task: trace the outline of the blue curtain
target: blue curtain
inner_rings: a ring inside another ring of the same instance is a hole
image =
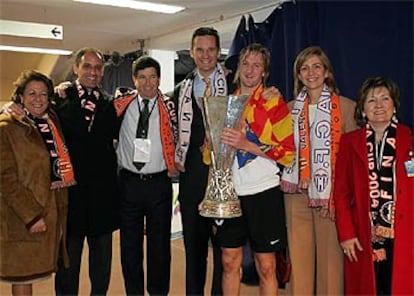
[[[233,81],[234,77],[237,67],[238,59],[238,55],[242,48],[244,48],[248,43],[247,39],[246,20],[245,16],[242,16],[238,26],[235,33],[234,37],[227,56],[225,61],[225,65],[227,69],[232,70],[228,75],[228,81]]]
[[[237,56],[243,45],[253,42],[259,42],[269,47],[271,54],[271,74],[269,80],[269,85],[276,85],[282,92],[287,102],[293,98],[293,79],[292,70],[295,57],[304,48],[311,45],[320,45],[328,55],[333,65],[338,86],[342,95],[354,99],[362,82],[366,77],[379,75],[387,77],[395,81],[401,89],[401,107],[400,114],[402,122],[413,127],[414,121],[413,93],[414,89],[413,64],[413,42],[414,32],[413,27],[414,1],[303,1],[297,1],[284,3],[281,8],[276,8],[263,23],[255,23],[250,15],[247,26],[245,16],[241,21],[238,30],[243,31],[243,41],[237,38],[241,36],[236,34],[232,44],[239,44],[238,50],[233,50],[232,55]]]

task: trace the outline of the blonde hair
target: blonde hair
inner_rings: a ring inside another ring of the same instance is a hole
[[[294,95],[296,98],[304,86],[303,82],[299,78],[300,70],[305,61],[312,56],[317,56],[321,61],[324,68],[327,72],[327,76],[324,81],[330,91],[339,94],[339,90],[336,85],[333,69],[332,65],[328,57],[325,53],[320,47],[316,46],[312,46],[304,49],[298,54],[295,60],[293,69],[294,87]]]
[[[250,53],[260,54],[262,56],[264,68],[264,75],[262,81],[264,85],[265,85],[269,76],[270,58],[270,53],[268,49],[269,48],[267,48],[261,44],[257,43],[252,43],[242,49],[239,55],[238,65],[233,82],[239,86],[240,88],[240,76],[239,67],[240,65],[246,58]]]

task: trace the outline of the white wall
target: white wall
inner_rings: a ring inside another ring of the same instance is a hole
[[[155,59],[160,63],[161,67],[161,73],[160,90],[164,93],[173,90],[174,86],[174,67],[175,51],[159,50],[155,49],[151,49],[148,51],[148,55]]]

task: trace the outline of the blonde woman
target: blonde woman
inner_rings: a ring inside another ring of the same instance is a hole
[[[332,66],[326,54],[318,47],[307,47],[299,53],[294,64],[294,92],[296,99],[288,104],[292,114],[296,152],[296,158],[292,166],[285,168],[282,178],[282,190],[289,194],[285,194],[285,199],[288,239],[290,255],[292,263],[292,275],[288,287],[289,295],[343,295],[343,253],[338,243],[334,220],[334,205],[332,201],[332,194],[336,157],[339,147],[339,141],[342,133],[358,128],[353,118],[355,102],[340,96],[336,85]]]

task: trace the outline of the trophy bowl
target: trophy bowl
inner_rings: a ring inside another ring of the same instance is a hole
[[[228,96],[213,96],[200,98],[199,101],[202,110],[207,141],[211,159],[208,182],[204,198],[199,207],[199,212],[201,216],[213,218],[229,218],[240,217],[242,214],[240,203],[233,184],[232,177],[232,167],[236,151],[236,149],[221,142],[220,136],[222,131],[225,127],[234,128],[238,127],[245,109],[249,96],[245,95],[230,95]]]

